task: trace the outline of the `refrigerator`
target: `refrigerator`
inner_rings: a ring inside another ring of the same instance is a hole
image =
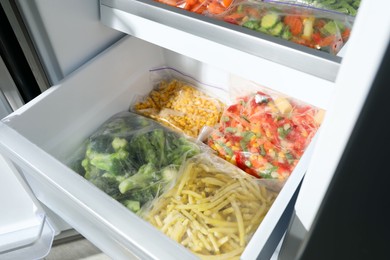
[[[40,216],[37,230],[49,230],[34,235],[34,240],[12,250],[8,247],[0,253],[0,258],[9,259],[26,256],[26,247],[40,244],[39,235],[48,234],[47,244],[38,251],[44,257],[50,250],[52,239],[71,230],[81,234],[113,259],[196,259],[195,255],[154,228],[74,172],[65,163],[66,159],[85,138],[114,113],[128,109],[130,100],[151,90],[148,73],[151,68],[167,66],[179,69],[188,75],[210,85],[227,86],[233,77],[245,79],[326,110],[326,115],[319,131],[283,187],[264,219],[241,255],[241,259],[377,259],[386,256],[385,245],[388,231],[386,207],[389,203],[387,188],[388,175],[385,165],[388,152],[387,123],[388,48],[390,29],[387,1],[361,1],[349,40],[336,56],[264,34],[260,34],[222,21],[149,0],[51,1],[40,0],[28,1],[19,0],[0,2],[16,38],[34,80],[24,88],[17,81],[21,101],[17,107],[9,108],[0,123],[0,151],[9,169],[6,173],[15,176],[34,204],[32,216]],[[33,84],[34,91],[27,98],[25,94]],[[1,235],[14,235],[4,231]]]

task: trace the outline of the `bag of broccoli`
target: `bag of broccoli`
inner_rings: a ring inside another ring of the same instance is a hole
[[[200,153],[202,144],[198,144],[193,140],[169,129],[153,120],[131,112],[124,111],[114,115],[104,123],[83,143],[77,156],[71,160],[70,167],[107,194],[134,212],[138,212],[144,205],[155,198],[164,191],[175,177],[179,167],[185,159]]]

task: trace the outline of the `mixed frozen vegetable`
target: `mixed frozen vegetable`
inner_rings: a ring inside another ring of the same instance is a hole
[[[337,54],[349,38],[353,20],[344,15],[324,12],[316,10],[296,6],[266,3],[265,2],[239,1],[233,6],[228,11],[216,17],[230,23],[238,25],[256,31],[284,39],[305,46],[333,54]]]
[[[138,212],[144,204],[152,200],[162,192],[167,184],[175,178],[177,170],[185,158],[192,157],[200,152],[200,148],[197,144],[175,132],[167,129],[152,120],[130,112],[122,112],[115,115],[107,121],[93,134],[89,137],[83,145],[81,155],[74,160],[72,168],[99,188],[134,212]]]
[[[338,12],[353,16],[356,16],[361,0],[264,0],[262,1],[269,2],[285,2],[287,3],[300,5],[313,7],[318,8],[325,10],[329,10]]]
[[[161,195],[142,216],[145,219],[171,238],[189,249],[202,259],[238,259],[249,241],[273,203],[278,191],[271,191],[261,181],[241,171],[237,168],[216,156],[212,156],[202,153],[186,161],[181,169],[179,177],[173,188]]]
[[[163,3],[172,6],[190,11],[195,13],[204,14],[204,13],[217,14],[224,12],[230,5],[232,1],[233,0],[155,0],[155,1]]]
[[[258,91],[258,92],[245,96],[237,98],[236,103],[228,107],[222,116],[219,128],[213,131],[207,140],[208,145],[217,152],[219,156],[225,159],[253,176],[260,178],[286,180],[292,172],[319,127],[325,112],[312,106],[297,102],[282,96],[274,95],[274,97],[264,92]]]

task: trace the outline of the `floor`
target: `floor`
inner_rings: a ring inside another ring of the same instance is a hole
[[[78,236],[74,236],[70,238],[54,241],[53,245],[49,253],[43,260],[112,260],[108,256],[101,252],[99,249],[86,239],[79,235]]]

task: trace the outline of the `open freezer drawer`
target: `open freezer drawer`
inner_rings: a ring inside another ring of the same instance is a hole
[[[165,65],[177,68],[196,78],[209,83],[216,82],[220,85],[227,83],[231,71],[226,71],[173,52],[136,38],[127,36],[75,72],[57,85],[52,87],[33,100],[4,119],[0,124],[0,152],[17,165],[29,183],[38,199],[108,255],[115,259],[128,259],[134,257],[145,259],[191,259],[195,257],[192,253],[167,237],[104,193],[66,166],[64,162],[82,141],[107,119],[112,115],[120,111],[127,110],[134,95],[148,93],[152,87],[149,81],[148,69]],[[294,195],[304,175],[313,147],[313,141],[280,193],[242,255],[242,259],[253,259],[260,255],[266,258],[272,255],[286,228],[291,212],[289,203],[294,201]],[[298,71],[287,87],[274,89],[283,92],[290,92],[293,97],[326,109],[327,99],[334,88],[329,82],[315,77],[307,77],[304,84],[300,84],[300,75]],[[266,83],[268,87],[279,86],[276,74],[293,72],[281,68],[275,72],[275,82]],[[256,66],[266,71],[262,58],[242,67]]]

